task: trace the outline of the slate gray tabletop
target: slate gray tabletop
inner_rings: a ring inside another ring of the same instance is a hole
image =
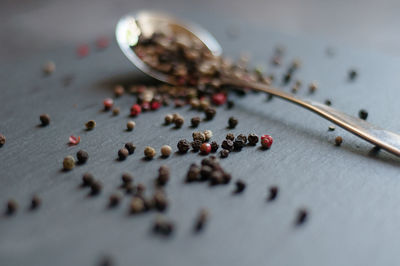
[[[112,40],[107,50],[97,52],[90,38],[91,53],[80,60],[75,53],[76,45],[67,44],[0,67],[1,108],[0,117],[0,132],[7,137],[7,142],[0,150],[0,202],[3,206],[10,197],[17,200],[20,207],[15,216],[0,216],[0,265],[95,265],[102,255],[111,256],[117,265],[397,265],[400,261],[397,252],[399,241],[399,175],[400,159],[384,152],[371,153],[372,146],[339,128],[332,132],[328,131],[330,123],[307,111],[277,99],[267,102],[265,95],[251,93],[244,97],[231,96],[236,104],[233,110],[218,108],[216,119],[201,124],[200,129],[212,129],[215,141],[222,142],[227,132],[240,133],[272,134],[275,142],[269,151],[249,147],[222,160],[221,164],[233,174],[233,180],[246,180],[247,188],[242,195],[232,195],[234,185],[211,187],[204,184],[187,185],[183,182],[189,163],[200,162],[203,157],[192,153],[182,156],[174,153],[170,158],[144,161],[142,153],[145,146],[150,145],[158,150],[164,144],[170,144],[176,152],[176,142],[182,138],[190,139],[192,130],[187,123],[178,131],[162,125],[165,113],[178,111],[188,120],[197,113],[185,107],[179,110],[169,107],[142,115],[135,119],[137,127],[131,132],[125,131],[129,108],[136,98],[127,95],[115,101],[122,111],[117,118],[101,111],[103,99],[112,95],[112,87],[117,84],[130,85],[148,81],[120,52],[111,32],[106,32]],[[266,65],[266,71],[279,77],[294,58],[302,58],[302,67],[296,75],[304,84],[298,95],[321,101],[330,99],[335,107],[355,116],[361,108],[369,110],[368,121],[400,133],[397,115],[400,111],[398,103],[400,78],[397,72],[400,66],[398,59],[377,53],[337,46],[331,42],[271,32],[260,26],[240,23],[233,18],[194,19],[211,31],[221,43],[228,55],[236,56],[244,50],[252,54],[252,63]],[[173,176],[166,189],[171,204],[165,215],[176,223],[176,231],[171,238],[162,238],[151,233],[151,225],[157,213],[128,216],[128,197],[124,198],[120,208],[107,209],[108,195],[117,190],[122,172],[130,172],[151,191],[158,167],[163,164],[169,165]],[[66,155],[74,155],[81,148],[90,153],[89,162],[67,173],[61,171],[62,161]],[[88,197],[88,191],[79,188],[81,177],[88,170],[105,185],[98,197]],[[203,233],[193,235],[192,226],[201,207],[209,208],[211,217]],[[287,47],[283,67],[273,68],[268,62],[277,43]],[[127,140],[137,144],[137,151],[124,162],[116,161],[117,151]],[[306,223],[298,228],[293,224],[299,208],[306,208],[310,215]],[[41,208],[34,212],[28,210],[30,198],[35,192],[44,200]],[[48,77],[42,76],[41,67],[48,59],[56,62],[56,71]],[[267,190],[270,185],[280,186],[277,201],[267,202]],[[47,128],[38,127],[40,113],[49,113],[52,120]],[[315,80],[320,84],[316,95],[308,95],[305,85]],[[233,130],[226,129],[227,119],[233,115],[239,118],[239,126]],[[81,135],[81,143],[76,146],[67,146],[69,135]],[[84,123],[91,119],[97,121],[97,127],[91,132],[84,131]],[[354,82],[348,82],[347,73],[353,67],[360,73]],[[234,24],[240,34],[234,38],[226,32]],[[338,134],[345,140],[341,147],[334,146],[334,139]],[[335,56],[326,56],[326,47],[334,47]],[[62,83],[67,77],[74,77],[68,86]],[[281,89],[290,90],[290,85]]]

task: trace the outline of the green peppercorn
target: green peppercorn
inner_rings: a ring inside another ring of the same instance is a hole
[[[64,158],[63,162],[63,166],[64,170],[72,170],[75,166],[75,160],[72,156],[68,156]]]

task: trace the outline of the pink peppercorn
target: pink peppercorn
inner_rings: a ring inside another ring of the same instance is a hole
[[[81,58],[87,56],[89,53],[89,46],[86,44],[82,44],[77,47],[77,51],[76,51],[78,56]]]
[[[103,103],[105,110],[108,110],[112,108],[113,104],[113,100],[110,98],[106,98],[103,102]]]
[[[161,107],[161,103],[157,101],[153,101],[152,103],[151,101],[151,108],[152,110],[156,110],[160,108]]]
[[[132,116],[136,116],[140,114],[142,110],[140,105],[139,104],[136,104],[132,105],[132,106],[130,110],[130,115]]]
[[[213,93],[212,100],[215,105],[222,105],[226,102],[227,98],[225,94],[223,93],[215,93],[214,95]]]
[[[211,152],[211,144],[207,143],[203,143],[200,147],[200,150],[202,154],[207,155]]]
[[[266,149],[270,148],[273,142],[273,138],[269,135],[265,135],[261,136],[261,144],[263,148],[268,148]]]

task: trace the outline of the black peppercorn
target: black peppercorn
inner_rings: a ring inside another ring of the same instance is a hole
[[[168,206],[168,201],[164,192],[160,191],[156,191],[153,196],[154,205],[157,210],[160,211],[164,211]]]
[[[195,127],[199,127],[197,126],[199,125],[201,121],[200,117],[193,117],[191,120],[191,126],[195,128]]]
[[[102,187],[103,187],[101,182],[96,180],[94,180],[90,186],[91,190],[91,193],[92,195],[96,195],[100,193],[102,189]]]
[[[233,129],[234,128],[236,127],[238,123],[238,119],[234,117],[230,117],[228,120],[228,124],[229,128]]]
[[[214,108],[210,107],[208,107],[205,111],[206,120],[211,120],[215,117],[216,113],[216,110]]]
[[[269,188],[269,192],[268,201],[272,201],[275,200],[278,194],[278,187],[276,186],[272,186]]]
[[[326,101],[325,99],[325,103],[327,106],[331,106],[332,104],[331,100],[327,99]]]
[[[119,193],[114,193],[110,195],[109,200],[109,207],[113,207],[117,206],[120,202],[122,198],[121,194]]]
[[[123,148],[119,150],[118,153],[119,160],[121,160],[121,161],[126,159],[128,157],[129,153],[129,151],[125,148]]]
[[[247,142],[247,137],[243,134],[241,134],[237,136],[236,139],[239,140],[243,141],[244,144],[248,143]]]
[[[169,168],[165,165],[162,165],[159,169],[159,174],[156,180],[156,182],[158,186],[162,186],[166,185],[166,184],[169,180],[170,176],[170,172]]]
[[[201,231],[204,228],[209,216],[209,212],[205,209],[201,209],[196,219],[194,229],[197,232]]]
[[[172,234],[174,230],[174,224],[170,221],[163,219],[165,218],[158,217],[157,218],[154,223],[153,228],[154,233],[157,233],[166,236],[168,236]]]
[[[246,187],[246,183],[244,181],[240,180],[238,180],[237,182],[236,180],[235,186],[236,184],[236,188],[235,193],[240,193],[244,191]]]
[[[87,162],[89,156],[87,152],[83,150],[79,150],[76,155],[78,160],[78,163],[82,164],[86,163],[86,160]]]
[[[4,145],[6,142],[6,137],[4,135],[0,134],[0,147]]]
[[[8,200],[6,208],[6,212],[8,215],[12,215],[13,214],[17,211],[18,207],[18,203],[15,200],[11,199],[9,200]]]
[[[307,219],[308,215],[308,213],[306,209],[300,209],[297,214],[296,222],[295,220],[296,225],[300,225],[304,223]]]
[[[224,140],[221,145],[222,148],[228,150],[228,151],[232,151],[234,147],[234,145],[233,141],[229,140]]]
[[[39,208],[39,207],[41,204],[41,199],[36,195],[34,195],[31,200],[31,207],[30,205],[31,210],[33,210]]]
[[[138,183],[136,187],[137,193],[144,193],[146,189],[146,186],[144,184],[140,183]]]
[[[290,73],[286,73],[283,77],[283,81],[282,81],[284,85],[288,84],[290,82],[291,78],[292,77]]]
[[[121,177],[123,184],[123,186],[125,186],[132,183],[133,181],[133,176],[131,174],[127,173],[123,173]]]
[[[233,133],[229,133],[226,135],[226,139],[229,140],[234,141],[235,138]]]
[[[136,148],[136,146],[131,142],[129,142],[125,144],[125,148],[128,150],[129,154],[133,154]]]
[[[232,109],[234,106],[234,102],[230,100],[228,100],[227,103],[227,107],[228,109]]]
[[[175,127],[177,128],[181,128],[184,123],[184,118],[180,116],[177,116],[174,120]]]
[[[368,116],[368,112],[366,110],[362,109],[359,111],[359,118],[365,120],[366,120]]]
[[[228,157],[230,152],[228,151],[230,150],[224,149],[220,151],[220,154],[221,158],[227,158]]]
[[[198,152],[199,151],[202,144],[203,143],[199,140],[194,140],[196,141],[191,142],[192,149],[194,152]]]
[[[210,166],[206,165],[203,165],[200,169],[200,176],[202,181],[208,180],[211,176],[212,172],[213,174],[213,170]]]
[[[109,256],[103,256],[99,262],[98,266],[111,266],[115,265],[112,258]]]
[[[183,139],[178,142],[177,147],[180,153],[182,153],[182,154],[187,152],[190,148],[190,144],[189,143],[186,139]]]
[[[259,139],[259,137],[255,134],[249,134],[247,140],[248,138],[248,141],[249,145],[254,146],[258,143]]]
[[[212,171],[210,178],[209,176],[210,184],[211,185],[215,185],[222,184],[224,180],[223,177],[223,173],[220,171],[214,171],[213,173]]]
[[[42,126],[46,126],[50,124],[50,116],[47,114],[43,114],[39,116],[41,123]]]
[[[211,141],[211,152],[215,153],[219,148],[219,144],[217,142],[213,141],[212,143]]]
[[[231,178],[231,174],[224,172],[223,175],[223,182],[224,184],[228,184],[231,180],[232,176]]]
[[[199,166],[195,164],[191,164],[191,166],[190,166],[186,176],[186,182],[191,182],[199,180],[200,174],[200,168]]]
[[[245,144],[242,139],[237,139],[233,142],[234,146],[234,150],[237,151],[241,151],[242,149],[245,145]]]
[[[92,174],[90,173],[85,173],[82,177],[82,186],[84,187],[91,186],[91,185],[94,181],[95,180]]]
[[[340,146],[342,144],[343,140],[343,138],[341,136],[337,136],[335,139],[335,144],[336,146]]]
[[[358,74],[356,70],[350,70],[349,73],[349,80],[354,80],[357,76]]]

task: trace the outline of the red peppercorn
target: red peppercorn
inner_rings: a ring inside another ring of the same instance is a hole
[[[226,95],[223,93],[216,93],[212,95],[212,100],[215,105],[221,105],[225,104],[225,103],[227,99]]]
[[[78,56],[81,58],[87,56],[89,53],[89,46],[86,44],[82,44],[77,47],[77,51],[76,51]]]
[[[139,104],[136,104],[132,105],[130,112],[131,117],[132,116],[136,116],[140,114],[142,110],[140,105]]]
[[[270,148],[273,142],[273,138],[269,135],[264,135],[262,136],[261,137],[261,143],[262,147],[266,148]]]
[[[107,98],[105,99],[104,99],[103,103],[105,110],[108,110],[112,108],[113,104],[113,100],[111,98]]]
[[[201,154],[208,155],[211,151],[211,144],[207,143],[203,143],[200,148],[200,151],[203,153]]]
[[[151,108],[152,110],[156,110],[160,108],[161,107],[161,103],[157,101],[153,101],[152,103],[151,101]]]

